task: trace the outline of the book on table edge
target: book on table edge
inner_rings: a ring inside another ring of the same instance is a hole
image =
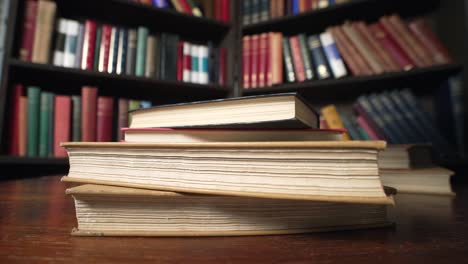
[[[257,235],[272,235],[317,232],[383,227],[393,225],[387,219],[387,205],[381,204],[362,204],[300,201],[294,200],[272,199],[226,196],[216,196],[179,193],[88,184],[67,189],[66,194],[70,195],[75,199],[76,216],[78,220],[78,228],[73,228],[72,235],[81,236],[234,236]],[[386,187],[386,195],[390,197],[396,193],[395,189]],[[121,215],[121,210],[125,210],[125,216]]]
[[[213,142],[191,143],[150,143],[108,142],[102,143],[80,142],[70,142],[61,144],[68,152],[71,166],[68,176],[61,179],[64,181],[172,191],[211,194],[306,200],[365,203],[394,204],[384,194],[378,171],[378,152],[386,147],[385,141],[302,141],[298,142]],[[137,172],[145,170],[145,178],[141,177]],[[96,173],[105,166],[106,174]],[[244,169],[245,160],[249,160],[248,169]],[[177,181],[172,180],[177,176]]]
[[[222,99],[156,106],[146,109],[142,109],[130,111],[131,119],[130,128],[157,127],[172,127],[223,128],[272,128],[276,129],[291,128],[319,128],[319,115],[305,98],[297,93],[278,93],[280,94],[261,95]],[[272,102],[277,106],[294,107],[280,113],[277,118],[273,118],[274,113],[278,114],[275,108],[271,107]],[[180,121],[175,120],[176,111],[180,112],[179,117]],[[233,111],[237,114],[229,121]],[[259,114],[255,117],[256,112],[261,110],[265,111]],[[227,106],[227,105],[231,107],[226,110],[220,109]],[[245,119],[250,119],[250,121],[245,121]],[[191,114],[190,111],[196,112]]]
[[[395,145],[388,145],[387,148],[379,153],[379,169],[405,169],[424,168],[433,167],[434,163],[432,151],[432,146],[429,144],[399,144]]]

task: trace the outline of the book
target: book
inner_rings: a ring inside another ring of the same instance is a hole
[[[257,86],[260,87],[264,87],[266,84],[267,74],[268,44],[268,35],[267,33],[261,33],[259,37],[258,56],[258,60],[257,81]]]
[[[24,86],[21,84],[16,84],[13,89],[13,92],[11,98],[11,106],[10,111],[11,117],[9,135],[11,139],[11,143],[7,146],[9,147],[8,151],[9,155],[13,155],[15,156],[19,155],[20,135],[20,129],[21,123],[20,125],[21,113],[21,98],[24,92]]]
[[[81,111],[82,115],[81,122],[82,122],[81,126],[82,132],[81,131],[82,141],[87,142],[92,141],[96,141],[96,136],[97,114],[97,88],[90,86],[83,86],[81,93],[82,103],[82,107]]]
[[[81,121],[82,115],[82,106],[81,97],[76,95],[72,96],[71,95],[72,103],[72,122],[71,137],[72,141],[76,142],[80,142],[82,137],[81,136],[82,130],[81,132],[82,119]]]
[[[283,57],[284,65],[286,73],[286,80],[289,82],[295,82],[296,80],[296,76],[294,70],[293,63],[293,59],[291,53],[291,49],[288,37],[283,37],[282,39]],[[252,62],[252,67],[254,67],[254,65]]]
[[[108,186],[88,184],[67,189],[66,193],[72,196],[75,202],[78,226],[72,231],[72,235],[79,236],[226,236],[291,234],[324,231],[357,229],[375,227],[382,227],[390,225],[386,217],[387,206],[379,204],[358,204],[300,201],[276,199],[265,199],[229,196],[209,196]]]
[[[134,75],[135,73],[136,61],[136,57],[137,37],[137,31],[134,29],[129,29],[128,32],[128,39],[127,50],[126,55],[127,53],[126,64],[126,72],[124,72],[128,75]]]
[[[336,108],[335,105],[328,105],[326,106],[321,108],[320,111],[326,122],[328,128],[335,129],[345,129],[344,125]],[[349,134],[345,133],[342,138],[344,140],[350,140]]]
[[[143,143],[147,142],[170,143],[184,143],[207,142],[231,142],[254,141],[332,141],[341,140],[344,130],[334,129],[289,129],[285,130],[233,129],[182,129],[160,128],[142,128],[138,129],[126,128],[122,128],[125,142],[136,142]]]
[[[113,109],[112,111],[113,105],[113,98],[106,96],[99,96],[97,100],[97,114],[96,137],[96,141],[101,142],[108,142],[112,141],[112,123]]]
[[[250,83],[251,63],[251,54],[250,56],[251,50],[251,46],[250,48],[251,40],[251,36],[244,36],[242,39],[242,68],[243,88],[246,89],[250,88]],[[249,1],[244,1],[244,3],[247,2],[251,2]]]
[[[51,97],[49,92],[42,91],[40,95],[40,102],[39,125],[39,140],[38,157],[48,157],[48,148],[50,144],[49,141],[49,129],[50,123],[54,120],[50,120],[51,113],[52,111],[52,106],[54,103],[53,98]]]
[[[120,98],[118,100],[118,112],[117,131],[117,140],[119,141],[124,139],[124,134],[122,130],[122,128],[124,128],[128,127],[128,119],[129,101],[128,99]]]
[[[67,155],[66,151],[60,146],[61,143],[70,141],[71,129],[71,109],[72,105],[70,96],[55,96],[55,104],[54,108],[56,109],[54,119],[55,124],[54,127],[54,157],[66,157]]]
[[[67,28],[65,40],[65,50],[64,54],[63,65],[64,67],[73,68],[75,67],[76,53],[77,41],[78,43],[79,27],[80,25],[78,21],[70,20],[66,20],[67,26]]]
[[[320,33],[320,39],[324,52],[326,56],[332,73],[335,78],[340,78],[346,76],[347,72],[346,67],[342,59],[332,35],[328,32]]]
[[[100,46],[99,49],[98,72],[107,72],[108,70],[108,65],[110,52],[110,48],[112,31],[112,26],[107,24],[103,24],[101,28]]]
[[[56,8],[56,3],[51,1],[39,0],[37,6],[37,12],[35,26],[34,39],[32,49],[32,54],[31,61],[37,63],[49,63],[49,54],[51,50],[51,42],[54,26],[55,15],[57,7]]]
[[[22,29],[21,45],[20,49],[19,54],[20,59],[26,61],[31,61],[32,57],[33,49],[34,37],[36,24],[38,1],[32,0],[26,0],[25,4]]]
[[[310,53],[310,58],[314,66],[314,70],[316,74],[318,80],[325,79],[331,77],[331,72],[330,72],[324,52],[320,43],[320,40],[318,35],[313,35],[308,37],[308,46]]]
[[[453,171],[440,167],[435,166],[431,168],[415,169],[408,170],[402,169],[382,169],[381,172],[382,181],[385,185],[393,187],[397,189],[399,193],[413,193],[424,194],[447,195],[451,196],[455,195],[451,188],[450,179],[454,173]]]
[[[131,118],[130,128],[136,128],[159,127],[190,127],[209,128],[213,127],[240,128],[318,128],[319,117],[313,108],[298,94],[292,93],[252,96],[238,98],[222,99],[158,106],[147,109],[143,109],[130,112]]]
[[[279,32],[270,32],[268,40],[269,42],[268,47],[269,45],[269,53],[268,57],[269,59],[267,65],[267,81],[266,85],[271,86],[277,84],[283,83],[283,56],[282,49],[283,51],[282,43],[282,39],[283,35]]]
[[[294,70],[295,75],[298,82],[302,82],[306,80],[306,76],[303,59],[304,60],[309,58],[303,58],[301,52],[301,48],[299,42],[299,36],[297,35],[289,38],[289,40],[293,62]]]
[[[310,60],[310,56],[309,51],[307,45],[307,40],[305,34],[299,34],[298,37],[299,44],[301,57],[303,63],[305,75],[305,80],[310,80],[314,79],[314,75],[313,66]]]
[[[155,55],[157,51],[156,48],[156,41],[157,41],[155,36],[150,35],[147,37],[146,52],[145,51],[146,60],[144,76],[149,78],[157,76],[156,75],[156,67]]]
[[[110,37],[109,56],[107,70],[108,73],[116,73],[117,60],[118,52],[118,44],[120,31],[118,27],[114,26],[112,26],[111,34]]]
[[[59,18],[57,22],[56,31],[56,35],[54,51],[53,56],[53,65],[58,66],[63,66],[64,61],[65,49],[65,41],[67,33],[67,27],[68,23],[66,19],[62,18]]]
[[[428,144],[401,144],[397,145],[390,145],[384,150],[379,153],[379,169],[405,169],[426,168],[434,166],[434,162],[432,152],[432,146]]]
[[[27,111],[27,155],[31,157],[38,156],[39,138],[40,99],[40,95],[41,91],[39,87],[33,86],[28,86],[27,89],[27,98],[28,102]]]
[[[327,28],[327,32],[330,32],[335,39],[336,45],[346,64],[353,75],[358,76],[369,74],[372,71],[368,67],[364,60],[359,56],[356,49],[349,40],[347,40],[344,34],[338,26]]]
[[[21,96],[19,101],[20,105],[19,104],[20,109],[19,116],[19,127],[18,138],[19,136],[18,143],[18,155],[21,156],[25,156],[27,155],[27,151],[28,145],[27,146],[28,134],[28,100],[27,96]]]
[[[83,23],[80,22],[79,25],[78,32],[78,36],[75,49],[75,55],[74,68],[81,68],[81,64],[83,49],[85,31],[85,27]]]
[[[192,143],[130,143],[126,142],[86,143],[73,142],[61,144],[68,152],[71,166],[67,177],[63,181],[112,185],[140,188],[209,194],[272,198],[359,203],[392,204],[392,200],[386,196],[380,180],[378,166],[378,152],[385,148],[385,141],[302,141],[300,142],[214,142]],[[248,169],[245,168],[245,160],[249,161]],[[140,175],[144,170],[144,178]],[[100,173],[104,169],[107,173]]]
[[[97,26],[96,22],[93,21],[89,19],[85,21],[84,26],[84,36],[82,49],[81,68],[81,69],[88,70],[93,70],[95,51],[96,46]]]
[[[127,56],[128,34],[128,30],[124,28],[120,28],[119,31],[119,38],[118,43],[117,58],[116,73],[120,75],[126,73]]]
[[[91,68],[95,71],[99,71],[100,53],[102,34],[102,25],[99,25],[98,23],[96,30],[96,35],[95,39],[96,39],[95,43],[95,47],[93,61],[93,68]]]

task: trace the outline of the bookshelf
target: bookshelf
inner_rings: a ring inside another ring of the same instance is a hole
[[[56,17],[63,17],[77,20],[90,19],[100,22],[130,28],[141,26],[147,27],[150,32],[163,32],[177,34],[182,40],[197,43],[205,43],[210,40],[214,45],[225,47],[227,51],[226,66],[227,70],[226,85],[210,84],[204,84],[176,81],[163,80],[132,75],[120,75],[88,70],[61,67],[50,64],[40,64],[20,60],[18,55],[21,44],[21,39],[24,15],[25,0],[10,0],[8,23],[4,48],[5,59],[3,60],[2,79],[0,87],[0,164],[9,165],[34,165],[43,166],[56,165],[65,167],[68,163],[67,159],[59,158],[16,157],[7,155],[8,135],[7,131],[10,120],[9,110],[12,104],[8,100],[12,92],[13,84],[20,82],[25,85],[36,85],[49,92],[66,95],[80,95],[82,85],[98,86],[99,95],[151,101],[155,104],[162,104],[221,98],[229,96],[232,92],[234,74],[229,74],[233,59],[235,55],[230,47],[234,44],[235,29],[230,22],[224,22],[205,17],[198,17],[178,12],[171,9],[163,9],[126,0],[102,0],[98,1],[88,0],[78,1],[54,0],[57,6]],[[230,8],[231,18],[234,18],[234,8]]]

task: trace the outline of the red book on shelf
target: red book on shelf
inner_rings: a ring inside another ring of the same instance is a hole
[[[289,40],[291,47],[291,51],[293,59],[294,70],[298,81],[303,82],[306,78],[305,79],[305,74],[304,65],[302,60],[299,42],[299,38],[297,35],[289,38]]]
[[[250,82],[251,62],[251,58],[250,54],[251,50],[250,45],[250,41],[251,37],[249,36],[244,36],[242,40],[242,62],[243,84],[243,88],[246,89],[250,88]]]
[[[97,87],[84,86],[81,93],[82,97],[82,142],[92,142],[96,141],[96,133],[97,111]]]
[[[266,44],[265,51],[266,55],[265,62],[266,67],[265,68],[264,82],[264,86],[271,86],[272,84],[272,61],[273,57],[272,53],[273,43],[272,45],[273,33],[271,32],[267,33],[265,33],[266,35]]]
[[[113,26],[104,24],[105,25],[102,25],[101,41],[99,51],[99,59],[98,70],[101,72],[107,72],[109,57],[110,44],[112,31],[112,27]]]
[[[335,28],[335,32],[337,36],[341,39],[343,43],[349,49],[351,56],[352,54],[352,59],[359,67],[360,68],[363,75],[371,75],[374,73],[373,72],[369,65],[362,55],[358,50],[351,40],[348,37],[340,26],[336,26]]]
[[[95,49],[96,33],[97,27],[96,22],[95,22],[91,20],[86,20],[84,25],[85,29],[82,51],[81,69],[88,70],[93,70],[94,58]]]
[[[433,59],[436,63],[449,63],[453,62],[453,60],[445,47],[440,40],[434,33],[431,29],[427,24],[424,19],[420,18],[413,21],[409,23],[409,27],[411,31],[419,40],[432,55]]]
[[[110,97],[98,96],[97,111],[97,129],[96,133],[98,142],[108,142],[112,141],[112,125],[113,103],[113,99],[114,98]]]
[[[215,2],[214,0],[214,5],[215,19],[221,21],[223,21],[222,14],[222,4],[220,0],[216,0]]]
[[[20,121],[21,107],[20,103],[21,97],[24,92],[24,88],[22,84],[18,84],[14,86],[11,102],[11,113],[10,132],[9,134],[10,136],[9,155],[19,155],[19,145],[20,137],[19,139]]]
[[[380,140],[379,136],[376,133],[371,126],[364,117],[359,115],[356,119],[356,120],[359,125],[368,135],[371,140]]]
[[[187,1],[188,0],[178,0],[180,4],[184,11],[184,13],[191,14],[193,14],[192,8],[190,6]]]
[[[190,50],[191,50],[190,46],[191,44],[187,42],[184,42],[183,45],[183,81],[187,82],[191,82],[191,68],[192,64],[191,62],[192,60]]]
[[[353,106],[358,115],[365,121],[361,121],[361,122],[365,122],[367,127],[370,129],[375,136],[375,140],[386,140],[383,130],[382,132],[377,125],[372,119],[370,116],[359,103],[357,103]],[[366,128],[364,127],[363,127],[366,131],[367,132]],[[358,122],[359,124],[359,120],[357,120]]]
[[[27,0],[25,4],[22,34],[21,48],[19,54],[21,60],[31,61],[32,57],[33,44],[34,40],[34,34],[36,25],[37,9],[37,1],[33,0]]]
[[[283,83],[283,64],[282,41],[283,35],[279,32],[270,32],[269,35],[268,53],[269,53],[268,57],[267,66],[267,78],[266,85],[271,86],[277,84]]]
[[[255,35],[251,36],[251,45],[250,43],[251,50],[250,54],[251,58],[251,62],[250,87],[254,88],[258,87],[258,81],[259,55],[259,35]]]
[[[71,110],[72,102],[70,96],[55,96],[54,115],[54,157],[67,157],[67,153],[65,149],[60,146],[60,143],[70,141],[71,127]]]
[[[260,35],[259,44],[259,53],[258,66],[258,77],[257,75],[258,80],[257,82],[259,87],[263,87],[266,85],[267,69],[267,55],[268,57],[267,49],[267,45],[268,45],[267,41],[268,37],[268,33],[263,33]]]
[[[219,48],[219,84],[224,86],[224,84],[225,86],[227,81],[226,78],[226,68],[227,56],[226,49],[224,48]]]
[[[377,41],[390,55],[395,61],[398,65],[400,69],[405,70],[409,70],[415,67],[414,63],[411,59],[406,53],[390,35],[379,23],[370,24],[369,28],[371,32]]]
[[[179,41],[178,43],[177,50],[177,73],[176,77],[178,81],[183,81],[184,58],[183,49],[184,44],[183,41]]]
[[[123,134],[121,129],[127,127],[128,127],[128,118],[129,104],[129,100],[127,99],[119,98],[118,103],[118,115],[117,140],[123,140]]]
[[[24,156],[26,155],[27,147],[27,124],[28,120],[27,116],[28,108],[28,100],[27,96],[22,96],[20,97],[19,116],[19,136],[18,151],[18,155],[20,156]]]
[[[217,1],[221,1],[221,15],[222,19],[220,19],[224,22],[229,22],[230,20],[230,0],[219,0]]]

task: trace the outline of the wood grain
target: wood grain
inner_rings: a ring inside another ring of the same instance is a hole
[[[446,199],[440,197],[416,195],[397,195],[394,216],[396,220],[396,228],[362,230],[301,235],[288,235],[236,237],[161,238],[126,237],[122,238],[106,237],[71,237],[70,232],[76,223],[72,198],[65,196],[66,185],[56,176],[0,182],[0,263],[45,263],[68,262],[91,263],[261,263],[436,263],[457,263],[466,262],[466,250],[468,246],[468,186],[457,186],[457,196]]]

